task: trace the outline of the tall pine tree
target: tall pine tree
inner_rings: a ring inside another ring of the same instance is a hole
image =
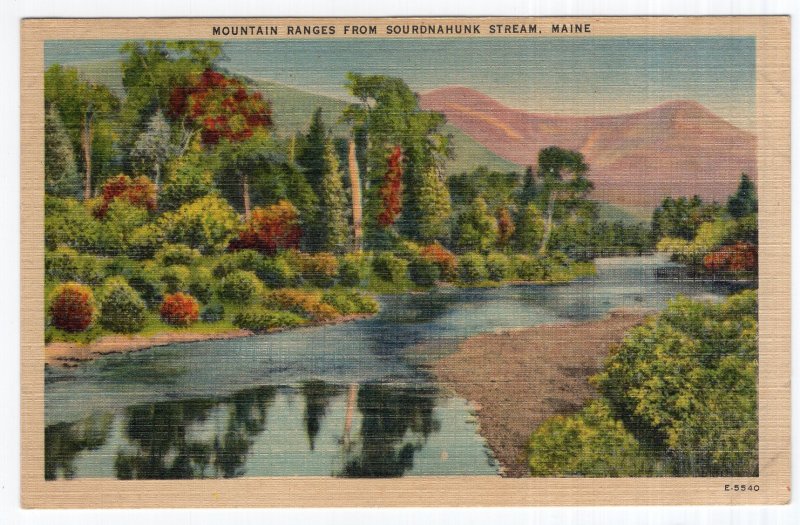
[[[319,248],[326,251],[344,252],[348,244],[347,201],[338,159],[333,142],[329,137],[325,143],[323,155],[323,175],[320,183],[318,220],[316,225],[319,230]]]

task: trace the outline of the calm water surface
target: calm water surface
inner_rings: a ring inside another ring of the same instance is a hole
[[[453,351],[461,340],[478,332],[600,317],[614,307],[662,308],[676,294],[715,300],[730,291],[720,285],[687,279],[661,256],[598,259],[596,276],[560,286],[529,285],[479,289],[448,288],[425,293],[381,298],[381,314],[368,320],[237,339],[170,345],[138,353],[110,356],[70,369],[46,369],[45,474],[49,479],[67,477],[168,478],[313,475],[317,476],[496,475],[498,466],[477,431],[476,420],[466,401],[441,391],[420,364]]]

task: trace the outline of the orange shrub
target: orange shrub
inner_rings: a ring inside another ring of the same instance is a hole
[[[199,305],[195,298],[190,295],[179,292],[165,297],[160,308],[160,314],[163,321],[169,324],[177,326],[188,326],[198,320],[199,316]]]
[[[457,260],[454,254],[438,243],[434,243],[424,247],[420,251],[420,257],[436,264],[439,268],[441,278],[445,280],[454,280],[456,277]]]
[[[277,203],[263,208],[255,208],[245,226],[236,238],[231,241],[229,248],[234,251],[248,249],[256,250],[266,255],[273,255],[280,250],[298,248],[302,233],[299,221],[299,214],[292,202],[282,200]]]
[[[52,323],[57,328],[70,332],[78,332],[86,330],[92,323],[95,313],[94,299],[92,291],[89,287],[74,283],[68,283],[59,286],[53,295],[50,307],[50,312]]]
[[[154,183],[144,175],[132,180],[128,175],[121,174],[106,181],[103,186],[99,204],[94,212],[97,217],[101,218],[105,216],[109,207],[114,200],[121,199],[134,206],[146,209],[153,212],[156,208],[156,191]]]
[[[340,313],[332,306],[323,302],[321,294],[316,292],[294,289],[281,289],[272,291],[266,295],[264,302],[265,307],[277,310],[283,310],[298,314],[314,321],[327,321],[339,317]]]
[[[713,273],[718,272],[752,272],[757,270],[757,248],[752,244],[744,242],[736,242],[735,244],[724,246],[717,250],[706,255],[703,260],[703,264],[706,270]]]

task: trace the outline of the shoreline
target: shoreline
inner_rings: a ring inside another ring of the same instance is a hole
[[[153,335],[143,336],[134,334],[128,335],[123,334],[105,335],[88,343],[65,342],[61,341],[48,344],[44,346],[45,366],[59,366],[67,368],[73,368],[87,362],[110,355],[145,351],[154,348],[174,344],[242,338],[305,328],[340,324],[369,318],[376,314],[352,314],[328,321],[314,322],[291,328],[282,328],[261,332],[255,332],[244,329],[234,329],[222,332],[211,333],[193,332],[189,329],[182,331],[161,332]]]
[[[656,312],[644,309],[616,309],[600,320],[552,324],[480,334],[470,337],[460,345],[457,351],[434,362],[429,367],[438,382],[469,402],[475,411],[478,421],[478,428],[500,465],[501,475],[505,477],[527,477],[528,471],[526,450],[530,433],[549,417],[574,413],[597,394],[587,379],[601,370],[605,359],[612,347],[621,341],[625,333]]]

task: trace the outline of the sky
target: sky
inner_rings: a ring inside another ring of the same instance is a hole
[[[323,95],[347,98],[344,81],[346,71],[402,77],[413,90],[421,92],[449,85],[462,85],[478,90],[511,107],[538,113],[581,115],[613,114],[647,109],[668,100],[681,99],[695,100],[739,127],[752,130],[755,118],[755,40],[751,37],[584,37],[575,38],[495,38],[312,40],[242,40],[225,42],[222,66],[232,72],[285,84]],[[45,44],[45,66],[58,62],[63,64],[119,58],[120,41],[52,41]]]

